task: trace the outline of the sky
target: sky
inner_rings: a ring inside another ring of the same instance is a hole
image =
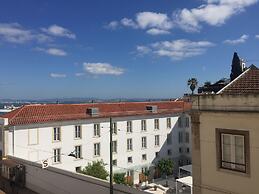
[[[258,51],[259,47],[259,5],[258,0],[111,0],[76,0],[72,1],[54,0],[0,0],[0,99],[6,98],[21,99],[67,98],[76,97],[113,98],[177,98],[190,91],[187,85],[187,79],[196,77],[200,86],[207,81],[214,82],[224,77],[229,77],[233,53],[238,52],[239,56],[247,61],[247,66],[259,63]]]

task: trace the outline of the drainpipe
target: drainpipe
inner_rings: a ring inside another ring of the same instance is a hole
[[[12,138],[12,147],[13,157],[14,155],[14,139],[15,141],[14,136],[15,126],[13,126],[13,130],[12,133],[13,131]]]

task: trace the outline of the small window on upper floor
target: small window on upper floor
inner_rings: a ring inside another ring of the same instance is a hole
[[[157,130],[159,129],[159,119],[154,119],[154,129]]]
[[[61,141],[61,131],[60,127],[54,127],[53,130],[53,141]]]
[[[81,126],[80,125],[76,125],[75,128],[75,132],[74,136],[75,134],[75,139],[81,139],[81,138],[82,134],[81,136],[82,131],[81,130]]]
[[[167,120],[167,128],[170,129],[171,127],[171,118],[169,118],[165,119]]]

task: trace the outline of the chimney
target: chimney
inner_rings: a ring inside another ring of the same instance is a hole
[[[153,113],[157,113],[157,105],[148,105],[147,107],[146,105],[146,110]]]
[[[92,116],[98,116],[99,114],[99,108],[93,107],[91,108],[87,108],[87,114],[91,115]]]

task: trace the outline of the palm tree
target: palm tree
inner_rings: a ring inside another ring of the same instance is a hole
[[[198,84],[198,82],[196,78],[190,78],[187,83],[188,85],[188,87],[189,85],[192,92],[192,96],[194,93],[194,91],[196,87]]]

